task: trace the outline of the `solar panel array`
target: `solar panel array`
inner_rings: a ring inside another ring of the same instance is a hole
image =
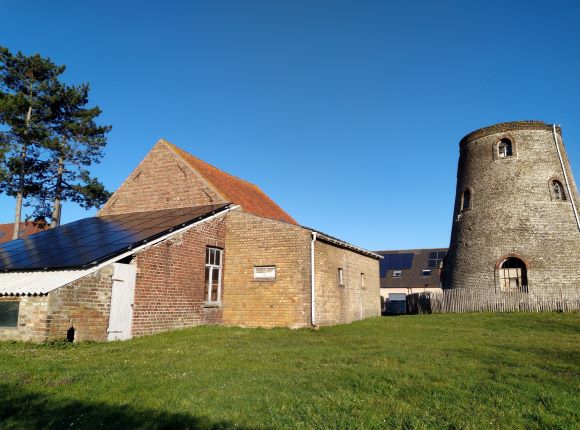
[[[52,229],[47,230],[28,237],[0,244],[0,271],[79,268],[92,266],[123,253],[172,231],[226,210],[231,204],[219,204],[177,209],[171,209],[87,218]]]
[[[383,254],[383,259],[379,262],[380,268],[380,277],[382,278],[386,276],[388,270],[407,270],[412,268],[412,266],[414,255],[413,253],[399,253],[395,254]]]

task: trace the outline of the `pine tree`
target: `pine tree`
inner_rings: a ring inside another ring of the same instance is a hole
[[[14,55],[5,47],[0,47],[0,127],[0,140],[4,145],[3,167],[0,173],[0,191],[16,198],[15,218],[13,239],[17,239],[19,234],[23,202],[28,196],[41,192],[47,166],[42,157],[43,150],[52,145],[52,135],[49,123],[53,113],[50,108],[55,91],[58,87],[58,78],[65,70],[65,66],[58,66],[50,60],[39,55],[26,56],[20,52]]]
[[[36,193],[35,215],[51,219],[51,227],[60,225],[62,206],[63,201],[72,201],[87,209],[102,206],[111,195],[99,180],[91,176],[87,169],[91,164],[100,162],[106,142],[106,134],[111,130],[111,126],[96,125],[95,119],[102,113],[99,107],[87,107],[88,101],[89,85],[69,86],[61,84],[52,101],[51,110],[53,114],[51,126],[53,136],[50,152],[47,181],[43,184],[43,193]]]

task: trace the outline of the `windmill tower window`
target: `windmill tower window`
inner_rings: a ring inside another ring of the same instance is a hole
[[[461,212],[464,212],[470,209],[471,209],[471,191],[468,189],[464,191],[462,198]]]
[[[501,139],[499,143],[498,144],[498,154],[499,158],[505,158],[510,157],[513,155],[512,144],[510,140],[508,139]]]
[[[559,201],[566,201],[566,198],[564,190],[562,184],[557,180],[553,180],[552,183],[552,188],[553,196],[554,200]]]

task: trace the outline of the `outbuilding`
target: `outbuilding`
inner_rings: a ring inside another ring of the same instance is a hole
[[[219,324],[252,327],[303,327],[338,324],[380,315],[379,255],[299,224],[256,186],[226,173],[194,157],[164,140],[160,140],[114,194],[96,217],[81,220],[0,245],[0,338],[38,341],[66,338],[77,341],[123,339],[202,324]]]

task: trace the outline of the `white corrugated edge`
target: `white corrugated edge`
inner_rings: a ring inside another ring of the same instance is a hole
[[[92,273],[110,264],[155,245],[167,239],[172,236],[186,231],[198,225],[223,215],[232,210],[239,208],[239,205],[235,205],[199,221],[175,230],[152,241],[118,255],[91,268],[83,269],[45,270],[30,271],[0,272],[0,297],[5,296],[32,296],[45,295],[54,290],[66,285]]]
[[[58,288],[81,278],[95,271],[92,267],[91,269],[79,270],[38,271],[22,272],[12,272],[0,273],[0,296],[30,296],[45,295]]]

